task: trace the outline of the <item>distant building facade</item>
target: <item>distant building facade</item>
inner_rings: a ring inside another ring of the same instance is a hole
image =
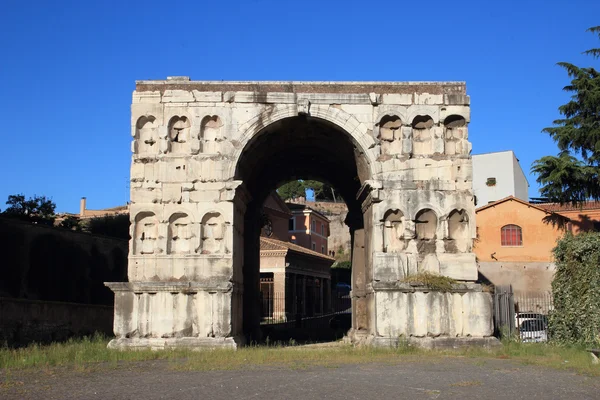
[[[532,204],[515,197],[510,196],[476,209],[477,237],[473,248],[478,260],[479,272],[495,285],[512,285],[515,292],[543,292],[550,291],[555,269],[552,251],[559,239],[567,232],[575,234],[587,231],[600,231],[600,202],[588,202],[575,206],[568,204],[562,205],[553,203],[539,204]]]
[[[331,308],[331,266],[335,259],[326,255],[327,249],[327,238],[324,242],[318,237],[313,238],[313,232],[304,232],[294,237],[295,243],[290,241],[292,220],[298,219],[298,225],[303,224],[314,225],[319,229],[323,223],[323,232],[328,232],[328,219],[311,209],[306,214],[292,212],[276,193],[272,192],[263,204],[263,224],[260,240],[260,288],[262,299],[261,304],[263,317],[287,320],[293,315],[310,316],[322,314]],[[323,252],[312,250],[317,242]]]
[[[304,204],[286,203],[291,212],[292,216],[289,221],[289,241],[322,254],[328,254],[329,220],[322,214]]]
[[[527,202],[529,198],[528,193],[529,185],[526,177],[513,151],[505,151],[481,154],[472,156],[473,167],[473,192],[476,199],[476,208],[484,206],[492,202],[511,196]]]
[[[473,248],[478,260],[479,272],[495,285],[512,285],[515,292],[545,292],[550,290],[555,270],[555,266],[552,253],[558,239],[565,233],[564,229],[545,223],[544,219],[554,213],[543,208],[511,196],[476,209],[477,237]]]

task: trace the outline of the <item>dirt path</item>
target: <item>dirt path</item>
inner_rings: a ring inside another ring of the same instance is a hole
[[[97,366],[88,371],[75,371],[63,369],[48,369],[36,371],[0,373],[0,399],[228,399],[293,399],[308,398],[343,399],[486,399],[600,399],[600,378],[592,378],[556,370],[518,364],[507,360],[459,358],[432,359],[401,361],[397,363],[351,364],[328,367],[309,367],[298,365],[291,367],[255,367],[239,370],[202,372],[177,370],[174,365],[164,361],[123,364],[117,368]]]

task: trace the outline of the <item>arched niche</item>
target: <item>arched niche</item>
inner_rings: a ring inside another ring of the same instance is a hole
[[[382,154],[400,154],[402,151],[402,121],[398,116],[392,115],[384,115],[378,124],[379,128],[379,133],[377,138],[381,140]]]
[[[405,249],[404,232],[404,217],[401,211],[396,209],[390,209],[384,214],[383,235],[383,251],[389,253],[401,252]]]
[[[418,155],[423,155],[432,154],[432,129],[434,125],[434,122],[432,117],[428,115],[418,115],[412,120],[413,138],[413,154]]]
[[[136,215],[134,222],[134,232],[133,253],[136,255],[155,254],[160,251],[157,247],[158,233],[158,220],[153,212],[141,212]]]
[[[223,124],[219,116],[214,115],[212,116],[206,116],[202,119],[201,124],[200,135],[201,147],[200,151],[206,153],[214,153],[218,152],[218,141],[222,138],[222,134]]]
[[[169,219],[167,249],[167,254],[187,254],[191,253],[194,247],[192,242],[194,237],[193,226],[189,217],[186,213],[174,213]]]
[[[221,214],[217,212],[209,212],[202,217],[201,228],[201,254],[218,254],[224,252],[224,241],[225,227],[224,220]]]
[[[466,119],[462,116],[453,114],[445,118],[444,123],[445,153],[450,155],[463,154],[468,154],[468,144],[466,143],[468,138],[466,125]]]
[[[190,132],[191,124],[189,119],[185,116],[175,116],[170,119],[168,126],[168,131],[169,151],[173,153],[178,153],[180,154],[189,152],[190,136]]]
[[[137,154],[158,154],[159,151],[157,125],[155,117],[150,115],[139,117],[136,126],[135,136],[136,146],[135,146]]]
[[[470,241],[469,226],[469,221],[467,212],[464,210],[458,210],[454,209],[448,216],[448,238],[454,243],[449,247],[454,247],[446,250],[454,250],[460,252],[466,252]]]
[[[436,238],[436,233],[438,222],[437,216],[433,210],[429,209],[423,209],[417,213],[415,220],[415,231],[417,239],[424,240],[431,240]]]

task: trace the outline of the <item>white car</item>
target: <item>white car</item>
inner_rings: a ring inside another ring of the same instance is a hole
[[[522,342],[545,342],[548,340],[547,329],[547,325],[543,319],[527,319],[522,322],[518,328],[520,337]]]

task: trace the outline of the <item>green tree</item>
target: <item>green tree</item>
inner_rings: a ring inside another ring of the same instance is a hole
[[[284,201],[292,199],[299,197],[305,197],[305,188],[302,181],[295,180],[287,183],[281,186],[277,190],[277,192]]]
[[[556,142],[559,149],[559,156],[546,156],[534,162],[532,170],[537,176],[537,182],[541,184],[540,190],[542,197],[562,203],[577,203],[592,199],[600,200],[600,72],[593,68],[581,68],[566,62],[561,62],[557,64],[565,69],[572,79],[570,84],[562,89],[572,94],[571,99],[567,104],[560,106],[559,110],[563,117],[554,121],[554,126],[543,129]],[[600,48],[594,48],[583,52],[595,58],[600,58]],[[600,37],[600,25],[586,30]]]
[[[119,215],[110,215],[92,218],[86,222],[86,229],[89,233],[113,237],[116,238],[130,240],[129,231],[130,223],[129,214],[123,214]]]
[[[59,226],[66,229],[80,231],[82,230],[79,219],[78,217],[71,215],[70,215],[60,222]]]
[[[30,220],[34,222],[41,223],[49,225],[53,225],[55,218],[55,212],[56,204],[44,196],[38,196],[36,195],[27,199],[22,193],[17,195],[9,195],[6,203],[8,207],[2,214],[9,217]]]

